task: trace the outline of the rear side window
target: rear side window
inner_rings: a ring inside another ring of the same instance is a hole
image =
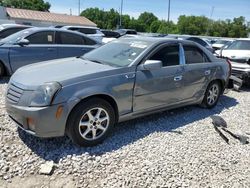
[[[12,28],[8,29],[5,30],[1,31],[0,32],[0,38],[5,38],[15,33],[24,29],[27,29],[25,28]]]
[[[63,32],[59,32],[59,43],[61,44],[76,45],[83,45],[84,43],[83,37],[82,36],[71,33]]]
[[[26,38],[28,41],[29,39],[30,44],[53,44],[54,42],[54,32],[52,31],[45,31],[43,32],[38,32],[27,37]]]
[[[186,63],[187,64],[194,64],[201,63],[210,62],[208,58],[204,52],[200,49],[198,47],[192,46],[184,46],[185,55]]]
[[[164,67],[169,66],[175,66],[180,64],[179,57],[179,45],[175,45],[171,46],[168,46],[164,47],[155,53],[150,59],[151,60],[158,60],[162,61]]]
[[[73,28],[69,28],[69,30],[76,31],[80,32],[84,34],[96,34],[97,33],[96,29],[88,28],[81,28],[71,27]]]

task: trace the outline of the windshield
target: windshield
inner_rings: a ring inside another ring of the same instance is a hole
[[[105,64],[112,65],[110,66],[122,67],[127,66],[133,62],[150,44],[149,42],[141,41],[137,40],[139,41],[118,41],[112,42],[94,50],[84,55],[83,58],[88,60]]]
[[[14,43],[21,39],[25,37],[30,33],[31,33],[31,30],[30,29],[26,29],[21,31],[20,31],[9,36],[1,40],[1,42],[8,43]]]
[[[249,41],[245,40],[247,41],[243,40],[237,40],[239,41],[235,41],[231,43],[231,45],[227,47],[227,49],[234,50],[250,50],[250,39]]]

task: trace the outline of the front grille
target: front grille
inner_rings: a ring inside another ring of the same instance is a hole
[[[12,83],[11,84],[10,82],[9,87],[7,91],[7,97],[8,101],[12,102],[10,103],[16,103],[14,104],[18,103],[22,95],[24,90],[17,86]]]

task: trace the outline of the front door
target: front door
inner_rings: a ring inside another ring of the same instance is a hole
[[[29,45],[22,46],[18,45],[14,45],[14,46],[10,48],[10,62],[12,69],[13,72],[17,70],[20,67],[30,64],[49,60],[56,59],[57,57],[57,48],[54,44],[54,32],[52,31],[42,31],[44,32],[39,32],[32,34],[25,38],[30,41]]]
[[[182,102],[183,72],[183,66],[181,62],[180,51],[179,44],[174,44],[161,47],[156,52],[149,56],[148,60],[161,60],[163,64],[163,67],[159,69],[150,71],[146,70],[137,70],[136,75],[136,80],[134,94],[134,112],[139,112],[145,110],[155,109],[176,104]]]

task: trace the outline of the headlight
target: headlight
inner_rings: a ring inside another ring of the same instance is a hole
[[[34,90],[33,96],[31,100],[30,106],[36,107],[49,106],[52,102],[55,95],[61,88],[61,85],[59,83],[55,82],[48,82],[50,83],[46,83],[38,88],[35,92]]]

